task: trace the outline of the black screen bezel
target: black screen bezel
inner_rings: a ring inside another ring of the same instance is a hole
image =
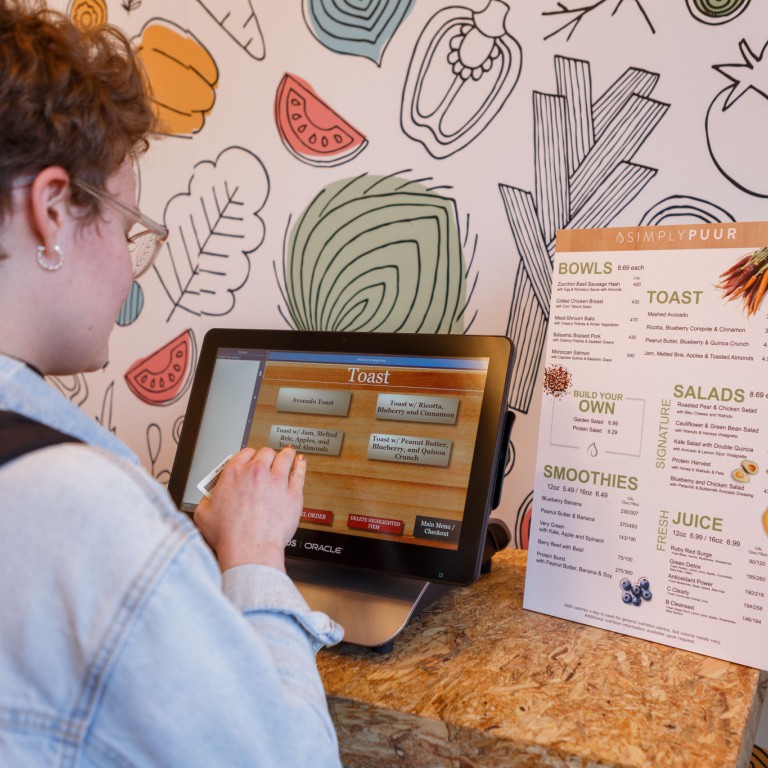
[[[208,331],[204,338],[168,487],[174,502],[180,507],[187,482],[218,350],[223,347],[285,351],[430,357],[487,358],[489,362],[458,549],[451,550],[342,534],[314,529],[298,529],[294,537],[296,544],[286,550],[286,557],[377,571],[395,575],[451,584],[469,584],[478,577],[494,486],[506,448],[502,443],[513,351],[511,341],[505,336],[429,334],[353,333],[214,328]],[[326,548],[305,549],[304,544],[310,540]],[[342,553],[334,551],[341,545]]]

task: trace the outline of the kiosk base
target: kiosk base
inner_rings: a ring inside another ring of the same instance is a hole
[[[311,608],[325,613],[345,628],[344,641],[371,648],[383,654],[392,650],[394,638],[402,631],[410,619],[446,591],[450,587],[432,582],[378,573],[351,570],[326,563],[305,562],[288,558],[286,562],[287,571]]]
[[[327,563],[286,558],[286,570],[311,608],[325,613],[345,628],[344,642],[368,647],[377,652],[386,653],[392,650],[394,639],[413,617],[448,590],[450,585],[371,571],[353,570]],[[492,518],[488,523],[485,545],[482,555],[481,574],[490,573],[493,556],[511,543],[511,532],[503,521]]]

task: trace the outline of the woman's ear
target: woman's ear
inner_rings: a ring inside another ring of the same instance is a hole
[[[38,173],[31,185],[29,201],[30,211],[30,224],[39,241],[49,252],[53,251],[54,246],[58,245],[63,233],[63,229],[68,219],[68,214],[70,206],[70,177],[66,170],[58,166],[49,166]]]

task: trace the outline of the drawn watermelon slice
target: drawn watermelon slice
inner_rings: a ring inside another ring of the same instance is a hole
[[[196,345],[195,338],[191,330],[187,330],[148,356],[135,362],[125,375],[126,382],[133,393],[141,400],[151,405],[164,406],[171,404],[182,397],[191,383],[196,361]]]
[[[309,84],[286,72],[277,90],[275,104],[275,119],[280,136],[285,146],[297,159],[314,166],[334,166],[347,162],[359,154],[368,144],[367,138],[341,117],[315,93]]]

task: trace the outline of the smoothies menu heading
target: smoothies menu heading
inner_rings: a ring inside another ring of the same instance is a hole
[[[768,298],[768,223],[729,224],[572,231],[559,233],[553,274],[534,502],[524,606],[532,609],[759,668],[768,669],[768,646],[763,642],[768,624],[768,404]]]

